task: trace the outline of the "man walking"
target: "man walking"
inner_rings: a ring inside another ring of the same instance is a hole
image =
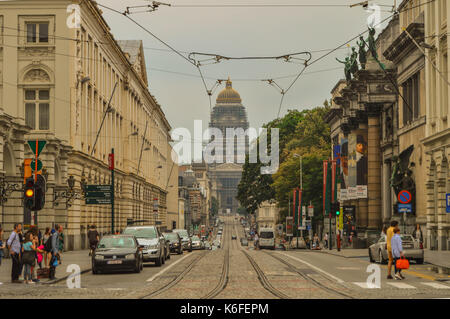
[[[94,252],[97,246],[99,239],[99,234],[97,230],[95,225],[91,225],[90,229],[88,232],[88,236],[90,248],[89,256],[91,256]]]
[[[19,278],[21,271],[21,261],[20,259],[21,247],[22,249],[19,235],[22,226],[19,222],[14,225],[14,229],[7,241],[7,245],[10,253],[12,262],[11,277],[11,283],[21,283]]]
[[[50,263],[49,280],[53,280],[56,279],[55,274],[56,268],[55,263],[56,265],[55,260],[57,260],[57,256],[59,252],[59,248],[60,244],[59,241],[59,237],[63,230],[62,226],[58,225],[55,225],[55,227],[56,231],[52,232],[52,236],[48,239],[51,240],[51,256]]]
[[[398,221],[393,221],[392,220],[391,225],[387,230],[386,235],[387,238],[386,239],[388,254],[389,261],[388,262],[388,274],[387,279],[393,279],[392,275],[391,274],[391,270],[393,263],[393,259],[391,241],[394,234],[395,229],[398,228]]]

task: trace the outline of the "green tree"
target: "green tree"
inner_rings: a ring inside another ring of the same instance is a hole
[[[219,203],[216,197],[212,196],[211,199],[211,210],[213,215],[217,215],[218,213],[219,207]]]

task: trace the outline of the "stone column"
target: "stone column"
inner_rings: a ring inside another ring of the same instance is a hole
[[[391,171],[391,161],[390,159],[386,159],[383,164],[383,198],[382,196],[383,202],[383,207],[382,222],[387,224],[390,220],[392,216],[392,205],[391,198],[392,200],[390,183]]]
[[[378,230],[381,225],[381,168],[380,131],[380,120],[379,111],[382,105],[378,104],[371,104],[373,103],[367,105],[368,113],[368,229],[373,230]]]

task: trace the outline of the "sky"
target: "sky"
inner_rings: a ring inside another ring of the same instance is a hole
[[[134,19],[186,57],[191,52],[202,52],[234,57],[253,56],[276,56],[305,51],[313,52],[311,61],[326,53],[315,51],[335,48],[367,29],[367,18],[371,15],[360,6],[352,8],[346,7],[231,7],[221,8],[177,7],[176,5],[206,4],[210,5],[253,4],[349,5],[360,1],[334,0],[244,0],[239,1],[221,0],[165,0],[174,6],[160,6],[157,11],[129,15]],[[205,130],[210,120],[210,106],[208,97],[197,68],[165,46],[122,15],[101,8],[115,38],[122,40],[142,39],[144,43],[150,92],[155,96],[173,128],[187,128],[193,133],[194,120],[203,120]],[[286,89],[303,68],[300,60],[292,63],[281,60],[233,60],[201,66],[209,90],[217,80],[231,78],[234,88],[240,93],[251,127],[258,128],[277,117],[281,96],[279,90],[260,80],[295,75],[290,78],[275,80],[279,86]],[[321,106],[326,99],[330,99],[330,92],[339,79],[344,78],[343,66],[334,59],[343,59],[351,50],[345,46],[318,62],[308,67],[285,96],[280,113],[281,117],[290,109],[301,110]],[[98,0],[98,4],[104,4],[122,12],[129,6],[144,5],[152,3],[144,0]],[[391,16],[388,8],[394,4],[393,0],[370,1],[382,6],[381,19]],[[223,83],[214,93],[211,100],[214,107],[217,95],[224,87]]]

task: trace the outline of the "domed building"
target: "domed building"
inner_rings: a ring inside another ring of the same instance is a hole
[[[215,128],[220,129],[224,137],[223,152],[223,163],[213,163],[209,165],[209,174],[212,184],[212,195],[218,199],[219,203],[219,213],[237,213],[239,205],[237,198],[237,189],[241,178],[243,162],[239,160],[238,154],[244,154],[244,160],[248,150],[248,136],[245,136],[245,142],[240,141],[235,137],[233,137],[234,153],[234,157],[232,162],[227,162],[226,153],[227,155],[226,140],[227,128],[247,130],[249,126],[246,109],[242,104],[240,94],[232,87],[232,83],[229,78],[226,83],[226,87],[218,94],[216,104],[211,113],[210,128]]]

